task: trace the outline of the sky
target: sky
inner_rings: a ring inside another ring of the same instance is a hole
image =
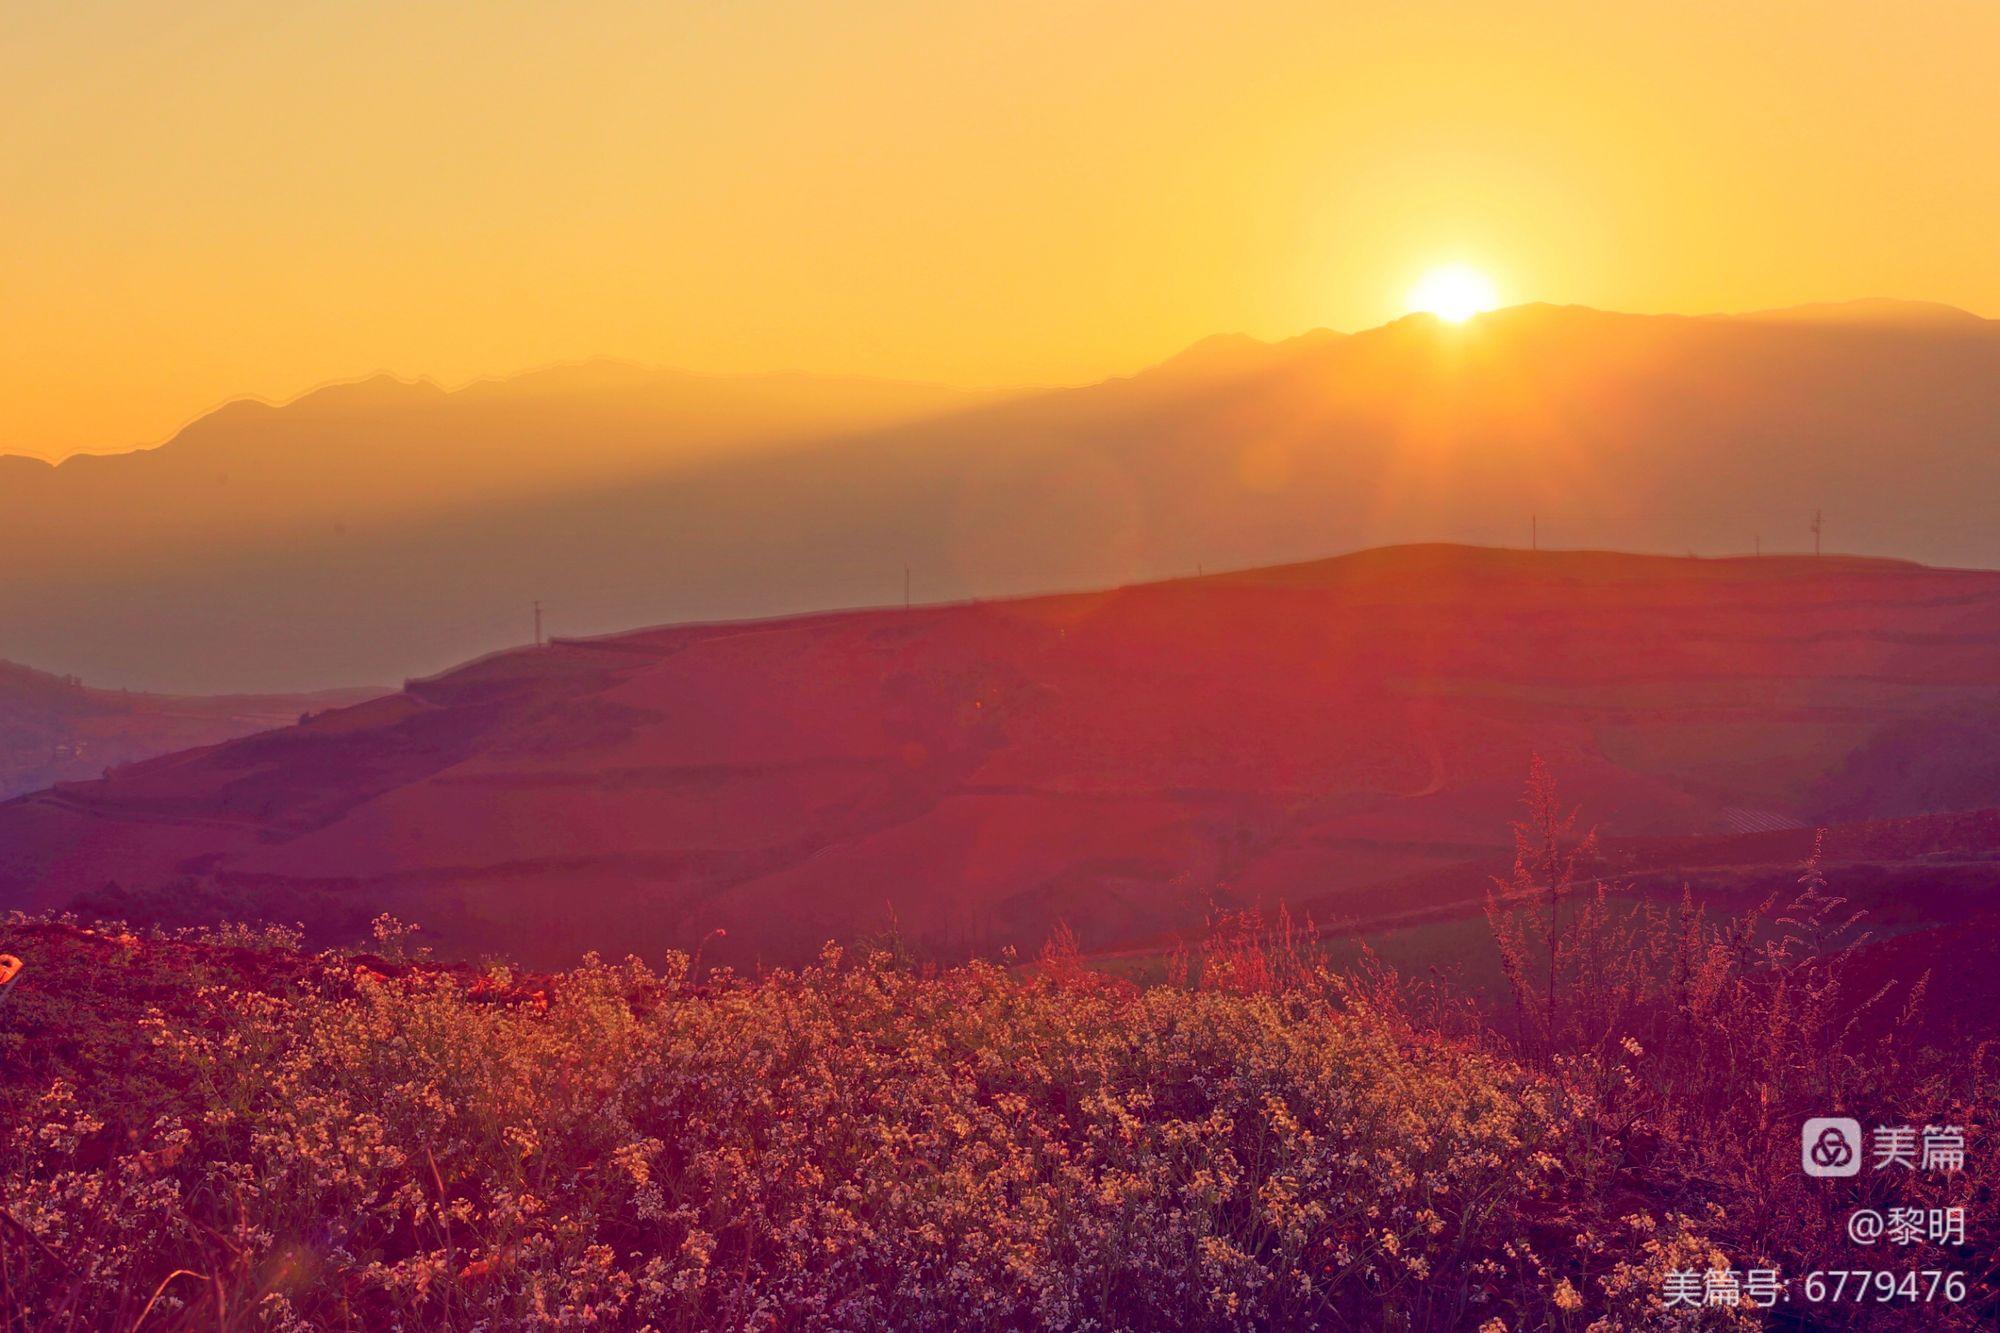
[[[317,384],[385,370],[455,382],[601,354],[709,372],[802,369],[989,385],[1077,383],[1137,369],[1217,331],[1281,338],[1313,327],[1364,328],[1404,313],[1410,289],[1439,264],[1468,264],[1489,276],[1501,298],[1692,314],[1877,295],[1937,300],[2000,316],[1998,6],[1987,0],[1381,2],[1008,0],[1001,4],[832,0],[411,0],[273,5],[266,0],[11,0],[0,8],[0,451],[51,457],[148,445],[233,396],[285,399]]]

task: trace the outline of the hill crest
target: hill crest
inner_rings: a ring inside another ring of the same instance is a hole
[[[84,899],[109,915],[239,914],[350,932],[383,909],[424,922],[440,946],[468,957],[490,948],[551,963],[583,952],[689,946],[720,926],[742,961],[807,957],[825,938],[884,928],[888,920],[942,954],[1037,946],[1061,920],[1090,948],[1192,926],[1215,906],[1308,897],[1356,913],[1386,886],[1498,850],[1531,758],[1542,755],[1611,835],[1679,837],[1809,822],[1831,805],[1894,814],[1942,789],[1980,803],[1984,742],[1944,751],[1922,740],[1967,710],[2000,717],[2000,574],[1839,557],[1704,561],[1607,553],[1498,551],[1436,544],[1090,592],[745,621],[686,623],[508,651],[410,682],[401,693],[261,735],[151,761],[0,805],[0,905],[53,906]]]

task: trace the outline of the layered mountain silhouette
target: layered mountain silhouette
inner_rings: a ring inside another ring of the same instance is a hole
[[[1700,559],[1429,545],[1083,594],[670,627],[510,651],[278,730],[131,766],[0,805],[0,906],[86,908],[142,920],[275,917],[336,937],[386,910],[425,924],[430,942],[461,956],[492,950],[538,962],[681,945],[748,962],[799,959],[825,941],[892,929],[940,954],[1037,946],[1063,921],[1091,948],[1118,947],[1195,927],[1219,907],[1308,903],[1322,922],[1475,907],[1485,880],[1432,873],[1502,853],[1524,775],[1538,754],[1610,838],[1797,833],[1838,805],[1842,819],[2000,802],[1988,751],[1916,744],[1945,717],[2000,717],[2000,574],[1842,557]]]
[[[795,375],[701,377],[600,360],[452,390],[385,376],[320,389],[281,407],[245,399],[201,418],[156,450],[72,457],[59,464],[0,456],[0,651],[92,679],[190,692],[352,684],[356,680],[399,679],[446,643],[451,658],[527,636],[529,590],[518,542],[535,528],[536,508],[554,498],[599,493],[717,465],[741,466],[786,442],[834,438],[975,403],[978,396],[933,386]],[[605,537],[649,542],[651,524],[636,524]],[[589,559],[559,563],[564,576],[586,572]]]
[[[183,697],[94,689],[72,677],[61,677],[0,661],[0,799],[56,784],[96,777],[108,769],[179,750],[207,745],[294,722],[300,715],[353,704],[385,692],[372,689],[347,689],[303,694]]]
[[[200,420],[157,450],[47,464],[0,457],[0,652],[96,680],[180,691],[288,689],[407,677],[528,637],[534,599],[561,633],[596,633],[636,624],[894,603],[936,601],[1118,584],[1410,540],[1526,542],[1708,554],[1810,548],[1809,517],[1824,510],[1826,547],[1964,565],[2000,564],[1991,500],[2000,485],[2000,324],[1937,306],[1866,302],[1735,317],[1634,316],[1536,305],[1494,312],[1457,328],[1418,316],[1352,336],[1318,333],[1276,344],[1221,337],[1132,378],[995,400],[907,386],[783,377],[718,381],[600,364],[456,390],[381,380],[327,389],[282,407],[238,403]]]

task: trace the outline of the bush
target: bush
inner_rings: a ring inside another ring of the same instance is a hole
[[[1781,1144],[1803,1117],[1837,1109],[1877,1123],[1950,1119],[1980,1143],[1996,1090],[1989,1051],[1953,1063],[1862,1034],[1843,984],[1861,926],[1830,891],[1815,857],[1789,900],[1715,924],[1691,903],[1623,906],[1590,876],[1590,844],[1537,771],[1515,871],[1488,904],[1512,995],[1490,1022],[1462,996],[1407,984],[1369,957],[1353,972],[1330,970],[1311,926],[1237,915],[1168,963],[1169,984],[1143,988],[1108,979],[1059,939],[1033,968],[918,968],[892,951],[825,952],[817,966],[745,980],[672,954],[657,971],[636,959],[539,977],[443,965],[407,948],[410,927],[383,917],[370,955],[300,954],[295,934],[239,928],[166,934],[16,918],[0,937],[32,970],[0,1011],[0,1308],[7,1328],[1032,1328],[1688,1328],[1659,1309],[1660,1281],[1670,1269],[1850,1266],[1836,1214],[1864,1200],[1861,1189],[1810,1190]],[[1823,1310],[1825,1318],[1974,1326],[1993,1309],[1990,1289],[1974,1288],[1979,1305]],[[1898,1267],[1979,1269],[1972,1250],[1919,1245],[1896,1253]],[[1994,1153],[1975,1153],[1954,1197],[1992,1196]],[[1901,1203],[1946,1202],[1915,1176]]]

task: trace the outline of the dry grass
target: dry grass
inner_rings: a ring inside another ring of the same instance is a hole
[[[1859,929],[1811,866],[1793,900],[1741,921],[1709,922],[1695,907],[1614,909],[1589,873],[1589,845],[1538,773],[1520,835],[1521,863],[1489,908],[1515,1003],[1491,1022],[1458,996],[1407,984],[1376,962],[1334,973],[1308,926],[1233,917],[1175,962],[1170,984],[1141,988],[1105,979],[1059,938],[1029,975],[990,964],[928,969],[886,949],[744,980],[680,955],[525,977],[429,964],[398,922],[378,922],[376,954],[304,956],[282,931],[171,937],[17,920],[0,937],[32,970],[1,1014],[0,1328],[909,1328],[1642,1327],[1658,1322],[1657,1281],[1667,1267],[1779,1266],[1794,1278],[1839,1256],[1837,1211],[1868,1189],[1806,1189],[1787,1139],[1805,1114],[1966,1124],[1978,1179],[1953,1185],[1956,1200],[1994,1184],[1984,1145],[1997,1089],[1990,1051],[1947,1063],[1879,1035],[1841,983]],[[1980,1269],[1980,1254],[1912,1247],[1898,1266]],[[1991,1316],[1990,1273],[1982,1308],[1908,1314],[1912,1327]]]

